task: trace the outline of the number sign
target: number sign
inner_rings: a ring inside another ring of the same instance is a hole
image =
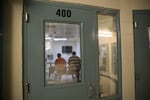
[[[71,17],[71,10],[61,9],[57,9],[56,14],[57,16],[62,17]]]

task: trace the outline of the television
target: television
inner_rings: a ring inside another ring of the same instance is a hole
[[[72,53],[72,46],[62,46],[62,53]]]

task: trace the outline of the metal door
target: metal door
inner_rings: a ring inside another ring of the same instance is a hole
[[[94,88],[98,85],[98,71],[96,70],[98,66],[98,51],[96,29],[96,11],[92,8],[77,6],[72,5],[68,5],[61,3],[35,2],[33,1],[28,4],[24,11],[24,36],[23,34],[24,42],[23,41],[24,48],[24,52],[23,56],[24,60],[24,99],[27,100],[86,100],[95,100],[98,94],[98,88]],[[71,56],[71,51],[76,51],[77,55],[81,58],[81,64],[79,80],[76,79],[76,75],[73,75],[73,72],[68,72],[70,71],[70,67],[68,63],[69,56]],[[59,72],[56,67],[54,61],[57,57],[57,53],[61,53],[62,57],[64,57],[67,62],[65,66],[65,72]]]
[[[150,11],[135,11],[133,12],[134,20],[134,46],[135,68],[135,80],[136,100],[149,100],[150,98],[150,94],[149,96],[150,90],[150,85],[149,87],[150,81],[149,75],[150,65],[150,60],[149,62],[150,56]]]

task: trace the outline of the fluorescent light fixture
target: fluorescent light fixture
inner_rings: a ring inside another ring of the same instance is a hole
[[[46,40],[51,40],[53,38],[49,37],[45,37]]]
[[[66,38],[54,38],[55,41],[66,41],[68,39]]]
[[[99,31],[99,32],[98,36],[101,37],[112,37],[112,32],[106,31]]]
[[[112,35],[110,34],[100,34],[97,36],[102,37],[112,37]]]

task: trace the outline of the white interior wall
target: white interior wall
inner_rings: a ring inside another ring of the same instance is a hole
[[[77,54],[81,54],[80,53],[78,50],[79,47],[80,49],[80,45],[76,43],[78,42],[74,41],[76,42],[72,41],[67,42],[65,41],[56,41],[58,42],[53,42],[51,45],[52,48],[51,48],[50,52],[47,52],[48,55],[48,53],[53,55],[54,59],[53,58],[53,63],[57,57],[57,53],[61,53],[63,58],[65,58],[66,61],[68,61],[69,57],[73,54],[69,53],[62,53],[62,46],[72,46],[72,50],[75,51],[77,51]]]

